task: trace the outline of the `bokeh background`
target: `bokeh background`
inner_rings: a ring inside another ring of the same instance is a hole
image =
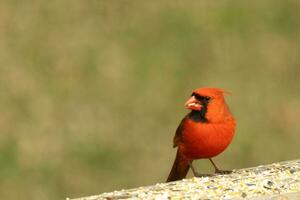
[[[300,104],[300,0],[255,0],[249,1],[227,0],[210,1],[206,0],[177,0],[149,1],[127,0],[76,0],[68,1],[54,0],[50,1],[32,0],[27,1],[1,0],[0,5],[0,194],[2,199],[63,199],[67,197],[78,197],[165,181],[175,156],[175,151],[172,147],[173,135],[182,117],[187,113],[183,104],[193,89],[206,86],[224,88],[232,92],[227,101],[238,122],[236,137],[228,150],[214,160],[225,169],[248,167],[280,161],[299,158]],[[208,161],[196,161],[198,171],[211,172],[212,168]]]

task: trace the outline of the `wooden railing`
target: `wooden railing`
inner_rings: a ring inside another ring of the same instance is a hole
[[[293,200],[300,199],[300,160],[295,160],[291,161],[288,161],[250,168],[234,170],[232,174],[226,175],[216,175],[209,177],[203,177],[187,179],[168,183],[159,183],[155,185],[142,187],[126,190],[116,191],[93,196],[79,198],[75,200],[106,200],[129,199],[241,199],[264,200]]]

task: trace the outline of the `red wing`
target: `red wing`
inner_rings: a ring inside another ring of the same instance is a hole
[[[173,147],[179,146],[178,145],[178,144],[183,142],[183,133],[184,123],[186,119],[185,117],[181,122],[176,131],[175,135],[173,139]]]

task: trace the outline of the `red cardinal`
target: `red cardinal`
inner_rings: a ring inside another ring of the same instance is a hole
[[[224,90],[216,88],[201,88],[195,90],[185,104],[185,107],[192,111],[184,117],[176,131],[174,139],[174,147],[178,147],[176,157],[172,168],[167,180],[167,182],[178,180],[185,178],[190,166],[195,176],[199,176],[192,166],[193,160],[207,158],[213,164],[216,173],[229,173],[230,171],[219,170],[212,160],[212,158],[224,151],[231,142],[235,131],[235,120],[230,111],[224,99]]]

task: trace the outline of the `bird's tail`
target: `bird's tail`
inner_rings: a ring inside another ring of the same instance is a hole
[[[172,168],[166,182],[177,181],[175,180],[180,180],[186,177],[187,174],[190,167],[189,160],[178,151],[180,150],[177,150],[177,152],[175,160]]]

